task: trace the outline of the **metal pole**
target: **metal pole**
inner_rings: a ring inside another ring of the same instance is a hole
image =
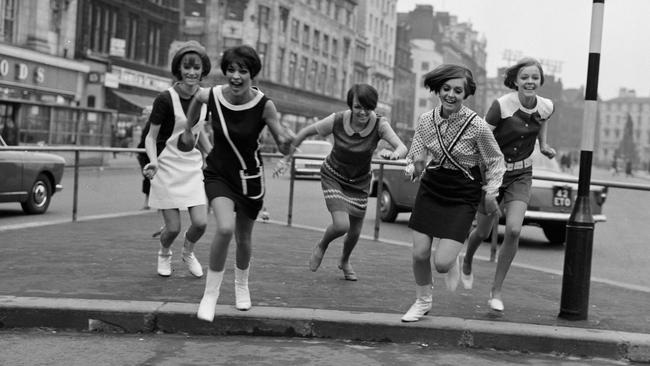
[[[590,43],[582,134],[582,146],[580,158],[580,167],[577,199],[567,225],[567,236],[563,274],[561,302],[559,317],[569,320],[586,320],[588,316],[590,279],[593,244],[594,221],[590,208],[590,186],[595,124],[597,116],[597,92],[604,6],[604,0],[593,0],[592,11]]]
[[[287,218],[287,226],[292,226],[292,217],[293,203],[294,193],[295,171],[295,159],[292,154],[291,159],[290,177],[289,194],[288,211]]]
[[[378,173],[376,192],[376,210],[375,215],[374,236],[374,240],[377,241],[379,240],[380,223],[381,217],[380,218],[381,210],[381,203],[383,191],[383,186],[384,164],[380,162],[379,175]]]
[[[73,192],[73,200],[72,217],[72,221],[75,222],[77,221],[78,195],[78,191],[79,171],[79,154],[80,154],[79,150],[75,150],[74,169]]]

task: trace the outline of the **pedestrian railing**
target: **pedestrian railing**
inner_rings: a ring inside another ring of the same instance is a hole
[[[74,171],[73,188],[72,221],[77,221],[78,205],[79,179],[80,154],[85,152],[102,153],[144,153],[146,149],[138,148],[91,147],[84,146],[0,146],[0,151],[30,151],[53,152],[74,152],[74,160],[72,166]],[[286,225],[293,226],[294,197],[296,176],[295,171],[295,159],[320,161],[324,159],[311,155],[294,154],[290,160],[290,173],[288,207]],[[650,191],[650,184],[631,183],[603,180],[596,180],[592,179],[591,184],[605,187],[643,191]],[[383,189],[383,184],[377,184],[376,191],[377,202],[375,210],[373,240],[380,240],[381,212],[381,206],[380,201]],[[393,161],[381,159],[373,159],[372,163],[378,175],[372,179],[378,182],[384,182],[384,167],[389,166],[405,166],[404,161]],[[533,177],[540,180],[556,181],[568,183],[578,183],[578,179],[540,177],[534,175]],[[494,260],[497,243],[497,230],[493,230],[491,245],[491,259]],[[269,159],[278,159],[284,157],[278,153],[262,153],[263,157]],[[498,227],[498,220],[494,221],[494,228]]]

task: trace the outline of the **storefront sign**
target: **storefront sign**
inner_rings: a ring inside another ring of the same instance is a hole
[[[74,72],[57,68],[49,65],[44,65],[32,62],[9,58],[0,58],[0,83],[2,80],[19,82],[28,85],[49,87],[69,91],[76,91],[76,80]]]
[[[117,66],[113,66],[112,69],[111,78],[115,78],[118,82],[120,84],[158,91],[166,89],[170,87],[171,83],[170,79],[138,71]],[[108,73],[106,79],[109,79]],[[110,86],[105,84],[106,86]]]

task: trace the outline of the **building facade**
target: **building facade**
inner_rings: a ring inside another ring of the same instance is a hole
[[[608,165],[614,158],[625,159],[631,159],[636,170],[640,168],[647,169],[650,165],[650,97],[637,97],[635,91],[622,88],[616,98],[599,102],[597,130],[597,143],[594,153],[594,158],[600,165]],[[630,146],[622,146],[626,127],[631,121],[631,141]],[[630,153],[626,156],[626,150],[634,149],[634,153]]]
[[[414,107],[415,94],[416,76],[412,71],[413,67],[413,62],[409,37],[410,26],[402,20],[398,19],[395,47],[395,59],[393,89],[392,124],[394,129],[398,134],[404,143],[408,143],[412,137],[415,122]]]

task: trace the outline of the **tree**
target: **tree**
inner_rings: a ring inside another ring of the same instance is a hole
[[[620,156],[627,160],[628,159],[634,164],[638,162],[638,158],[637,149],[634,140],[634,123],[630,114],[628,112],[627,116],[627,120],[624,127],[623,135],[618,148],[617,151]]]

